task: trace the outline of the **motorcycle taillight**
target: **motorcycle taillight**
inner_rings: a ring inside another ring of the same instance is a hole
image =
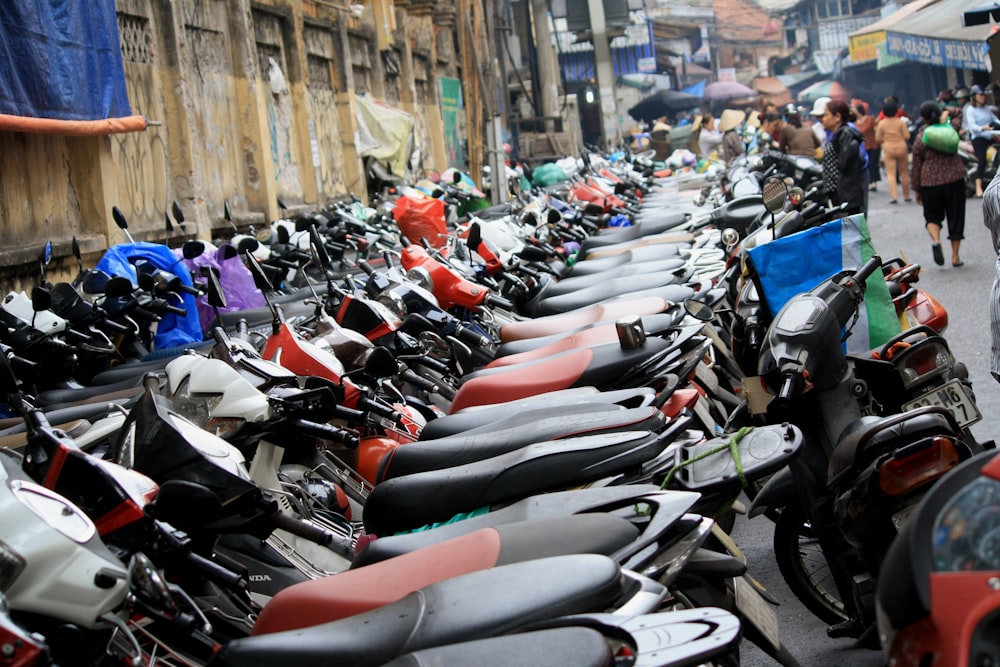
[[[909,390],[931,378],[947,373],[955,363],[955,359],[946,343],[940,340],[928,339],[911,346],[894,357],[893,361],[899,371],[905,389]]]
[[[895,453],[892,457],[882,463],[879,470],[879,485],[883,492],[891,496],[902,496],[945,474],[959,463],[960,455],[953,440],[945,437],[934,437],[911,444]]]

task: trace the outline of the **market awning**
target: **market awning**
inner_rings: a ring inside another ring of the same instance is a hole
[[[775,77],[757,77],[751,83],[751,87],[760,94],[762,102],[770,102],[780,106],[790,103],[792,100],[792,95],[788,87]]]
[[[851,60],[857,63],[875,60],[878,56],[878,47],[886,41],[886,31],[895,27],[918,11],[941,0],[916,0],[904,5],[891,14],[871,24],[850,33],[849,38],[849,53]]]
[[[71,135],[95,135],[142,130],[146,128],[146,119],[132,114],[126,87],[114,0],[90,0],[83,2],[20,0],[4,0],[0,5],[0,109],[0,130]]]
[[[972,26],[964,26],[961,21],[965,11],[974,8],[979,0],[940,0],[918,11],[907,19],[896,24],[886,31],[886,50],[889,55],[927,64],[957,68],[991,71],[989,48],[986,42],[993,27],[987,24]]]

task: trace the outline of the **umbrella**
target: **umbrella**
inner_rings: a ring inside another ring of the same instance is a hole
[[[798,102],[811,103],[821,97],[828,97],[832,99],[848,102],[853,98],[857,98],[869,101],[875,100],[876,96],[872,91],[856,86],[850,85],[838,80],[825,80],[814,83],[798,93]]]
[[[637,121],[651,121],[678,111],[695,108],[702,104],[702,98],[673,90],[661,90],[645,98],[628,110],[629,115]]]
[[[741,98],[751,98],[755,97],[759,94],[751,88],[737,82],[732,81],[718,81],[707,84],[704,90],[704,98],[711,101],[736,99]]]

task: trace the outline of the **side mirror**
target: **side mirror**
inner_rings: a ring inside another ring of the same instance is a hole
[[[686,313],[691,316],[700,321],[709,322],[714,319],[715,313],[711,306],[695,299],[686,299],[683,303]]]
[[[227,307],[227,300],[216,269],[210,266],[203,266],[201,272],[207,283],[207,303],[214,308],[223,308]]]
[[[761,190],[763,202],[766,209],[773,214],[781,211],[784,207],[788,199],[788,187],[782,178],[775,176],[771,176],[766,179],[762,185]]]
[[[399,365],[394,355],[387,348],[379,346],[373,349],[365,362],[364,369],[369,376],[377,378],[385,378],[395,376],[399,371]]]

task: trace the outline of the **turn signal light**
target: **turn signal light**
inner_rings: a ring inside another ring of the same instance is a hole
[[[882,464],[879,471],[879,484],[883,492],[891,496],[901,496],[943,475],[959,463],[960,457],[953,440],[945,437],[934,437],[907,447]]]

